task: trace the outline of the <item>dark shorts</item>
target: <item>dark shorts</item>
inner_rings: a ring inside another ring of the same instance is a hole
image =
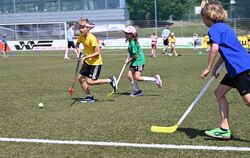
[[[156,44],[151,44],[151,48],[157,48]]]
[[[7,43],[4,43],[3,47],[3,51],[6,51],[7,49]]]
[[[223,79],[222,79],[220,83],[224,85],[231,86],[229,87],[235,88],[237,89],[241,96],[243,96],[249,93],[250,93],[250,70],[246,70],[248,71],[245,71],[239,74],[235,77],[231,78],[228,74],[225,75]]]
[[[163,41],[164,46],[168,46],[169,44],[169,39],[168,38],[164,40]]]
[[[93,80],[97,80],[99,78],[101,70],[102,65],[89,65],[86,63],[85,62],[82,66],[81,71],[80,69],[79,74],[84,75],[82,76],[87,76],[87,77],[92,79]]]
[[[135,69],[133,70],[142,72],[144,68],[144,65],[140,66],[134,66],[130,65],[130,68]]]
[[[74,42],[72,41],[68,41],[68,48],[72,48],[71,47],[75,49],[76,47]]]

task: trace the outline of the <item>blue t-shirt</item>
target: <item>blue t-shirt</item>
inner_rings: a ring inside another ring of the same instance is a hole
[[[208,33],[210,40],[210,42],[215,43],[219,45],[219,52],[222,58],[224,59],[226,68],[228,73],[230,77],[234,77],[240,73],[250,69],[250,56],[243,46],[241,44],[238,39],[236,34],[235,33],[228,25],[223,22],[219,22],[214,24],[209,28]]]
[[[164,29],[162,32],[162,38],[168,38],[170,33],[170,30],[168,29]]]
[[[67,40],[69,41],[73,41],[74,39],[72,38],[74,38],[73,34],[75,33],[73,31],[70,27],[67,31]]]
[[[5,45],[7,43],[7,39],[6,36],[3,36],[2,41]]]

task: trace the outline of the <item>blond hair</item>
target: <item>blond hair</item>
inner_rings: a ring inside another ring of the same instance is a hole
[[[89,24],[89,20],[85,18],[80,18],[78,22],[78,26],[80,27],[81,26],[85,26],[88,22]]]
[[[204,16],[210,19],[214,22],[225,21],[227,18],[227,11],[225,10],[224,9],[221,3],[217,1],[209,1],[211,2],[206,3],[202,9],[201,12],[202,16]]]

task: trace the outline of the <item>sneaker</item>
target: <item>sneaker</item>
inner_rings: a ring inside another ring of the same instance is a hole
[[[209,131],[205,131],[205,134],[210,137],[224,139],[230,139],[231,137],[231,131],[230,130],[224,131],[219,128],[215,128],[215,129]]]
[[[91,103],[95,102],[94,97],[92,96],[87,96],[87,97],[79,101],[82,103]]]
[[[65,60],[69,60],[71,58],[67,57],[64,57]]]
[[[162,82],[159,74],[158,73],[155,77],[155,82],[154,83],[160,88],[162,88]]]
[[[168,56],[172,56],[172,54],[171,53],[167,53]]]
[[[117,81],[115,76],[113,76],[109,78],[111,80],[110,84],[114,90],[114,92],[116,92],[118,88]]]
[[[131,97],[142,96],[143,95],[142,90],[137,90],[139,91],[135,91],[130,94]]]

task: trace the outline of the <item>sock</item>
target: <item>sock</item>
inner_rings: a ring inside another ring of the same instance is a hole
[[[143,76],[143,80],[146,81],[151,81],[155,82],[156,79],[153,77],[151,77]]]
[[[67,58],[68,56],[68,49],[66,49],[64,58]]]
[[[107,79],[109,84],[110,83],[113,81],[109,78]]]
[[[228,129],[225,129],[221,127],[219,128],[223,131],[228,131]]]
[[[132,80],[131,83],[133,87],[134,91],[139,91],[140,90],[137,83],[135,82],[137,81]]]

